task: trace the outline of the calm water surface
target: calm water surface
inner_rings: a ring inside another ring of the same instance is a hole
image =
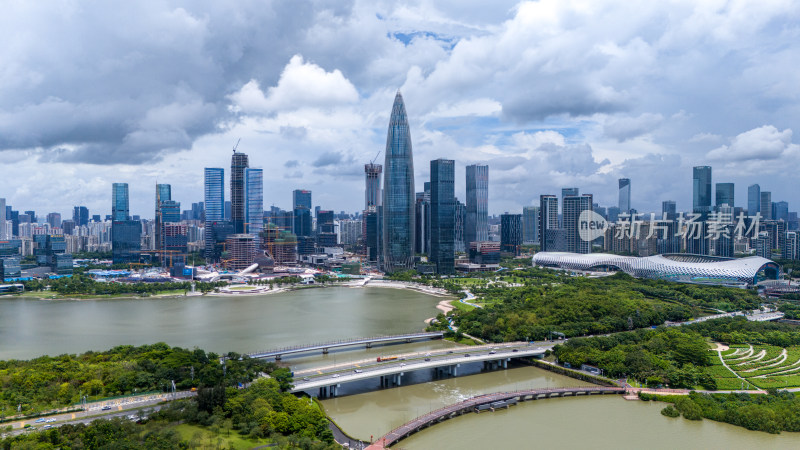
[[[250,352],[283,346],[383,334],[395,334],[424,330],[424,320],[437,314],[436,305],[440,298],[408,290],[381,288],[337,288],[307,289],[277,294],[257,295],[85,300],[45,300],[5,297],[0,298],[0,359],[25,359],[46,354],[54,355],[106,349],[123,344],[141,345],[162,341],[171,345],[217,352]],[[430,341],[434,347],[447,345]],[[379,353],[384,348],[375,348],[372,353]]]

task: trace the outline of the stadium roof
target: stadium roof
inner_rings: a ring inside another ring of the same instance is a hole
[[[533,256],[533,264],[548,267],[556,267],[569,270],[594,271],[605,270],[620,270],[634,277],[706,284],[737,285],[753,285],[766,278],[777,278],[781,270],[778,264],[766,258],[755,256],[740,258],[721,258],[701,255],[685,254],[672,254],[638,257],[599,253],[583,254],[560,252],[540,252]]]

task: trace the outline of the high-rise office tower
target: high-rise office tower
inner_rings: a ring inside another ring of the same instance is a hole
[[[56,228],[61,228],[62,219],[61,218],[61,213],[52,212],[47,214],[47,222],[51,227]]]
[[[676,220],[677,216],[676,202],[671,200],[667,200],[662,202],[662,220]]]
[[[307,237],[312,235],[312,218],[311,214],[312,196],[312,192],[308,190],[302,190],[298,189],[293,191],[293,218],[294,222],[293,226],[295,235],[299,237]]]
[[[28,210],[23,212],[30,217],[30,223],[37,224],[38,222],[38,218],[34,210]]]
[[[384,167],[385,171],[383,195],[383,257],[384,270],[389,273],[413,268],[415,227],[415,195],[412,145],[407,115],[402,96],[399,91],[395,97],[388,128]]]
[[[204,190],[205,224],[204,235],[205,245],[204,254],[207,259],[213,259],[216,244],[212,230],[215,224],[223,221],[225,217],[224,210],[224,168],[204,168]]]
[[[763,220],[772,220],[772,207],[771,192],[767,191],[760,191],[760,205],[759,209],[761,216]]]
[[[718,210],[721,206],[726,204],[732,208],[734,207],[734,183],[716,183],[715,205]]]
[[[706,215],[711,209],[711,200],[712,196],[711,192],[712,188],[711,184],[712,174],[712,168],[709,166],[697,166],[693,168],[693,212]]]
[[[455,234],[455,202],[454,185],[455,177],[453,160],[437,159],[430,162],[431,190],[431,250],[429,260],[436,265],[437,274],[451,274],[455,272],[454,258]]]
[[[454,249],[456,253],[466,253],[468,247],[465,242],[464,237],[464,229],[466,221],[466,205],[455,198],[455,214]]]
[[[431,197],[430,190],[421,192],[417,192],[415,198],[415,242],[414,247],[415,253],[422,254],[430,254],[430,234]],[[429,185],[430,182],[425,183]]]
[[[538,223],[539,207],[531,206],[527,206],[523,208],[523,243],[529,245],[534,244],[538,242]]]
[[[167,184],[156,184],[155,209],[155,227],[154,231],[155,237],[155,249],[162,250],[164,249],[163,236],[162,236],[164,220],[163,219],[163,215],[164,203],[171,200],[171,185]]]
[[[788,222],[789,219],[788,202],[784,201],[774,202],[773,211],[773,215],[775,220],[783,220]]]
[[[569,252],[585,254],[591,253],[592,243],[581,238],[579,226],[579,219],[583,211],[592,211],[593,196],[590,194],[585,194],[578,196],[569,196],[564,198],[564,210],[563,219],[566,241],[566,250]]]
[[[516,256],[519,255],[523,237],[522,234],[522,214],[512,214],[505,212],[500,218],[501,251],[512,253]]]
[[[113,183],[112,188],[112,220],[117,221],[122,221],[130,219],[129,200],[129,192],[127,183]],[[86,223],[88,223],[88,210],[87,213]]]
[[[246,233],[255,235],[257,245],[259,242],[259,234],[263,229],[263,170],[254,168],[245,168],[245,201],[246,211],[245,215],[246,221]]]
[[[548,249],[547,240],[547,234],[548,230],[558,230],[558,198],[554,195],[541,195],[540,198],[539,223],[539,240],[541,251],[555,251],[555,249]]]
[[[246,154],[233,151],[231,162],[231,178],[230,182],[231,204],[231,220],[235,234],[240,234],[245,233],[245,223],[246,219],[245,214],[246,210],[245,199],[245,169],[249,167],[248,158]]]
[[[468,248],[470,242],[482,242],[488,240],[488,173],[489,169],[488,165],[468,165],[466,169],[466,212],[465,235],[465,244]]]
[[[754,184],[748,187],[748,210],[747,212],[749,216],[755,216],[760,210],[761,193],[759,184]]]
[[[631,209],[631,186],[630,179],[626,178],[621,178],[618,180],[619,194],[619,207],[620,211],[625,213],[629,213]]]
[[[563,216],[563,203],[565,198],[569,196],[578,196],[579,194],[579,188],[575,187],[572,187],[568,188],[562,188],[561,191],[561,212]]]
[[[370,163],[365,165],[366,186],[365,195],[365,210],[369,210],[370,206],[380,206],[382,201],[381,194],[381,180],[382,166],[379,164]]]
[[[11,237],[9,235],[8,237],[7,226],[6,199],[4,198],[0,198],[0,240],[7,240]]]

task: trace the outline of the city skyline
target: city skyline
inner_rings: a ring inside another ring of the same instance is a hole
[[[427,162],[442,157],[456,160],[455,179],[463,179],[466,164],[491,165],[490,215],[535,204],[536,193],[555,192],[563,186],[579,186],[603,205],[616,204],[615,179],[630,178],[634,189],[633,208],[658,211],[662,200],[676,199],[681,210],[692,194],[685,182],[687,170],[700,165],[713,165],[716,179],[737,184],[735,198],[746,198],[746,187],[758,182],[777,199],[794,200],[790,173],[782,169],[800,163],[800,150],[792,127],[800,120],[799,87],[792,79],[799,45],[792,31],[800,13],[789,4],[744,4],[736,8],[681,2],[632,7],[622,2],[594,2],[589,12],[576,2],[542,1],[459,5],[405,2],[291,6],[232,5],[224,10],[199,4],[176,8],[163,3],[140,2],[104,12],[101,4],[92,15],[79,4],[62,6],[71,12],[69,22],[52,13],[56,6],[18,2],[5,8],[0,33],[8,44],[0,53],[9,68],[0,91],[0,150],[5,172],[24,174],[21,178],[0,177],[0,194],[11,205],[66,215],[73,204],[106,214],[108,185],[116,181],[130,184],[131,215],[147,216],[152,209],[152,184],[165,181],[173,185],[173,198],[186,204],[202,199],[202,168],[221,166],[224,155],[239,138],[254,167],[275,168],[265,179],[265,205],[288,205],[291,188],[304,187],[318,192],[319,204],[335,210],[359,211],[364,166],[381,149],[388,102],[399,87],[410,106],[411,127],[416,130],[416,185],[429,178]],[[463,184],[456,183],[456,197],[466,198]],[[362,48],[360,52],[341,54],[343,46]]]

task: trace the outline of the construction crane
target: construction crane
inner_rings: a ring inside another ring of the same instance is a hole
[[[370,164],[374,164],[375,160],[376,161],[380,154],[382,150],[379,150],[379,151],[373,159],[374,160],[371,160]]]
[[[233,153],[236,153],[236,151],[238,148],[238,146],[241,140],[241,138],[240,137],[237,141],[237,142],[233,148]]]

